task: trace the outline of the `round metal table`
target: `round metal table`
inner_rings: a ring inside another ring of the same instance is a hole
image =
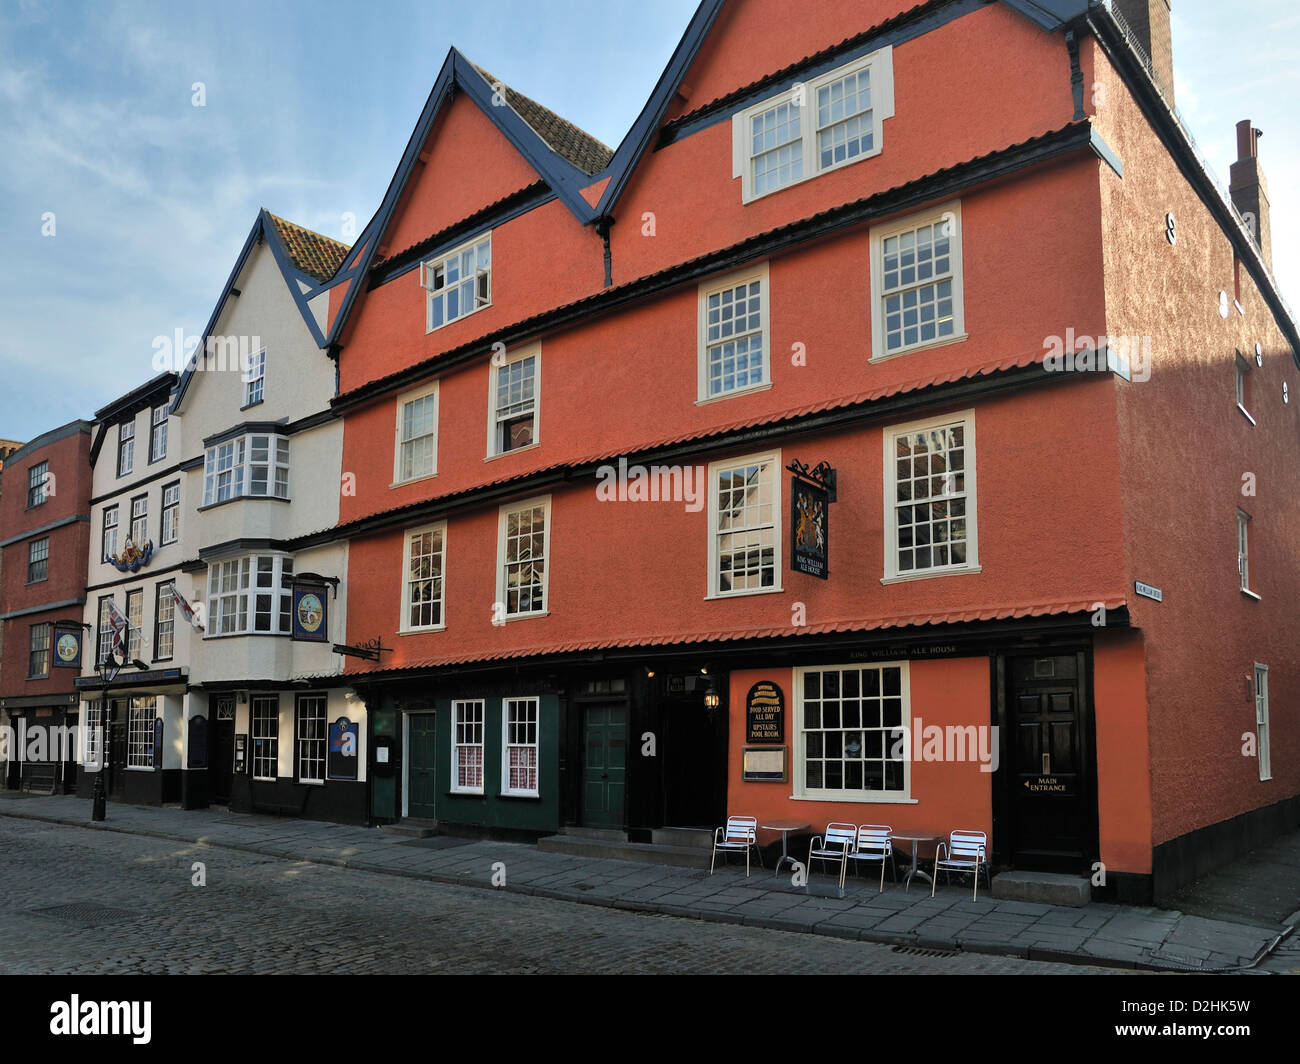
[[[779,875],[782,864],[786,861],[790,861],[792,865],[797,864],[794,858],[789,856],[787,845],[789,832],[810,829],[811,825],[809,823],[796,820],[784,819],[774,819],[763,823],[759,825],[762,830],[776,831],[781,833],[782,841],[782,852],[774,871],[774,875]]]
[[[942,836],[931,833],[895,832],[893,836],[894,841],[907,841],[911,843],[910,866],[904,882],[906,891],[910,885],[911,880],[915,877],[921,878],[927,882],[933,882],[930,875],[920,870],[918,866],[919,858],[919,850],[922,845],[928,843],[938,843],[942,840]]]

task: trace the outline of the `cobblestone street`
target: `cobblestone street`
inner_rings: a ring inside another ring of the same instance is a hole
[[[673,917],[634,914],[572,903],[458,887],[125,834],[0,818],[0,890],[9,901],[0,917],[0,972],[6,974],[231,973],[680,973],[1087,974],[1103,969],[972,954],[938,957],[893,952],[888,946],[755,928],[732,927]],[[192,886],[194,861],[206,864],[207,886]]]

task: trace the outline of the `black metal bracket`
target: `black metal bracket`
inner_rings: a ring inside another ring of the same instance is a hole
[[[837,502],[837,471],[824,461],[811,469],[805,464],[795,459],[785,468],[794,475],[823,489],[827,492],[827,502]]]
[[[393,649],[381,646],[381,638],[377,637],[364,643],[360,642],[354,645],[333,644],[332,648],[334,653],[361,658],[365,660],[378,661],[382,653]]]

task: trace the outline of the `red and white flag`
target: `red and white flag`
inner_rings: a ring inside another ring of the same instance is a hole
[[[112,632],[111,643],[111,654],[121,660],[125,660],[126,646],[126,637],[130,627],[128,619],[117,606],[111,597],[107,602],[108,625]]]
[[[169,589],[176,608],[184,619],[200,632],[206,630],[197,610],[184,598],[174,582],[169,585]]]

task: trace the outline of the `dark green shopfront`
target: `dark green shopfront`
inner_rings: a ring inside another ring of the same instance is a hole
[[[649,841],[651,830],[665,826],[710,826],[724,817],[728,715],[724,705],[707,706],[705,694],[714,684],[695,662],[613,667],[563,665],[476,673],[377,676],[368,683],[357,677],[356,688],[368,704],[370,725],[371,821],[437,827],[439,833],[525,839],[578,829],[614,831],[633,841]]]

